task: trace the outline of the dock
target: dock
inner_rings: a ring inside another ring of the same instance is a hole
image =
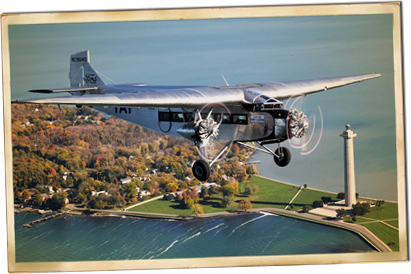
[[[32,228],[35,223],[38,223],[52,219],[59,216],[63,215],[65,213],[57,213],[57,214],[45,217],[42,218],[31,222],[27,224],[24,224],[23,227]]]

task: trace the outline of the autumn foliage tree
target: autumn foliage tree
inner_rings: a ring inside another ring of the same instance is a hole
[[[68,191],[70,200],[92,206],[92,191],[108,190],[113,187],[119,191],[108,194],[116,197],[123,192],[127,193],[125,199],[132,202],[137,199],[133,190],[123,191],[120,180],[127,177],[142,179],[140,189],[151,189],[151,193],[157,194],[166,192],[185,191],[190,187],[196,185],[200,182],[193,178],[191,169],[187,164],[197,158],[197,149],[187,140],[154,132],[113,117],[106,117],[91,108],[84,106],[80,109],[66,106],[60,108],[52,105],[34,105],[12,104],[11,111],[13,158],[13,188],[16,200],[28,189],[38,190],[45,194],[46,185],[52,185],[56,188],[63,188]],[[223,185],[222,175],[235,176],[236,180],[243,181],[253,170],[251,166],[240,165],[238,159],[241,155],[245,155],[249,150],[234,145],[228,161],[222,162],[220,168],[214,172],[209,181]],[[195,204],[199,194],[187,193],[186,197],[190,198]],[[238,195],[238,184],[227,183],[232,185],[230,192]],[[97,202],[97,207],[110,206],[109,201]],[[220,189],[212,187],[209,194],[215,194]],[[51,206],[52,199],[46,199],[45,205]],[[154,177],[150,173],[154,168],[158,171]]]
[[[238,205],[238,206],[240,209],[245,211],[250,210],[252,209],[252,205],[250,201],[248,200],[241,200]]]

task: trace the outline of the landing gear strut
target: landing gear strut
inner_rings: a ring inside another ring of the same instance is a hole
[[[250,147],[265,153],[272,155],[276,164],[280,167],[284,167],[288,165],[290,163],[291,159],[291,153],[288,148],[284,147],[279,143],[278,147],[274,152],[267,147],[263,144],[257,142],[262,148],[249,145],[241,142],[236,142],[244,146]]]
[[[194,164],[192,168],[192,170],[194,177],[200,181],[205,181],[210,177],[211,173],[211,168],[209,164],[205,161],[203,160],[197,160]]]
[[[192,170],[194,177],[200,181],[207,181],[211,174],[211,166],[223,155],[225,151],[231,147],[232,143],[233,142],[229,142],[219,153],[217,156],[212,159],[207,158],[205,151],[204,152],[203,150],[204,154],[200,153],[199,154],[202,159],[195,162],[192,168]],[[201,152],[201,148],[196,147],[200,150],[198,151]]]
[[[275,152],[274,159],[275,163],[280,167],[284,167],[288,165],[291,160],[291,154],[288,148],[284,147],[280,146],[282,147],[277,148]]]

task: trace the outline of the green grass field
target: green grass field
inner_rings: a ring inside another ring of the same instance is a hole
[[[380,206],[376,206],[371,208],[371,212],[365,215],[364,217],[381,220],[393,219],[398,218],[398,205],[397,203],[393,203],[385,202],[384,205]]]
[[[361,224],[368,229],[373,233],[381,240],[386,244],[390,242],[394,242],[395,244],[394,246],[390,246],[390,248],[394,251],[399,251],[399,240],[398,231],[383,224],[378,222],[374,222],[376,223],[371,223]]]
[[[325,196],[326,197],[330,197],[333,201],[337,201],[337,194],[330,193],[318,191],[316,190],[307,189],[303,189],[293,202],[294,208],[293,210],[297,210],[301,209],[304,205],[312,205],[314,201],[321,201],[321,197]]]
[[[160,199],[161,200],[156,200],[139,206],[133,207],[127,211],[134,212],[150,212],[171,214],[180,215],[191,215],[192,213],[191,209],[181,209],[179,203],[175,201],[168,201]],[[218,195],[213,195],[211,199],[207,203],[200,198],[200,204],[203,208],[204,213],[224,212],[225,211],[239,210],[238,203],[242,198],[236,197],[236,201],[232,203],[228,208],[222,208],[220,202],[222,198],[222,194],[216,194]]]
[[[179,204],[179,203],[173,201],[173,202],[168,201],[160,199],[138,206],[134,207],[128,210],[130,212],[149,212],[162,213],[169,214],[182,215],[186,215],[191,214],[191,210],[189,209],[180,209]]]
[[[221,193],[212,195],[211,199],[207,202],[204,202],[201,198],[200,203],[205,213],[209,213],[239,210],[238,206],[238,202],[243,199],[251,200],[253,208],[261,208],[268,207],[281,208],[283,209],[297,192],[299,188],[284,184],[261,178],[253,175],[248,182],[240,184],[240,191],[243,192],[246,186],[252,184],[258,185],[259,189],[255,194],[249,197],[240,194],[235,197],[235,201],[228,208],[222,208],[220,202],[223,197]],[[129,209],[130,212],[150,212],[183,215],[193,214],[190,209],[181,209],[176,201],[166,201],[160,199]]]
[[[298,186],[293,187],[293,186],[281,183],[255,176],[251,176],[251,177],[247,183],[240,184],[242,193],[247,185],[254,184],[258,186],[260,190],[253,195],[249,197],[244,197],[249,199],[252,203],[253,208],[257,208],[272,207],[277,208],[284,209],[299,190]]]

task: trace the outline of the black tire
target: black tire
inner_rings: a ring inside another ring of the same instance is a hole
[[[284,167],[288,165],[290,163],[291,159],[291,154],[289,150],[285,147],[281,147],[281,148],[276,149],[275,154],[280,156],[281,153],[282,155],[282,157],[280,157],[274,156],[274,160],[276,164],[280,167]],[[279,152],[282,151],[282,153]]]
[[[200,181],[205,181],[209,178],[211,174],[211,170],[210,166],[206,161],[202,160],[197,160],[194,164],[192,168],[192,170],[194,177]]]

